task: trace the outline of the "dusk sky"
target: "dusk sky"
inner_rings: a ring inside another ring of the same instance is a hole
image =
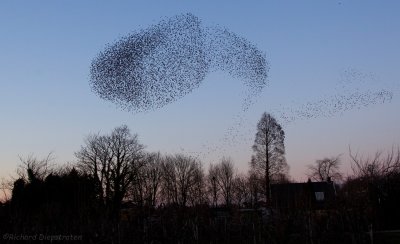
[[[166,153],[185,153],[199,158],[207,170],[208,164],[226,156],[231,157],[239,171],[247,172],[257,123],[263,112],[269,112],[281,123],[286,134],[285,143],[290,176],[299,181],[305,181],[306,166],[324,157],[342,155],[342,171],[350,175],[349,147],[365,157],[373,155],[378,150],[387,150],[400,145],[400,26],[400,1],[341,0],[308,1],[259,1],[251,3],[244,1],[160,1],[151,2],[113,1],[1,1],[0,7],[0,178],[12,175],[20,163],[19,158],[31,155],[41,158],[53,151],[55,164],[74,163],[74,153],[83,145],[85,137],[91,133],[108,133],[115,127],[126,124],[148,150]],[[266,54],[269,65],[268,84],[246,112],[241,109],[245,87],[241,81],[223,72],[209,74],[199,88],[175,102],[153,111],[138,113],[124,110],[110,102],[103,100],[92,92],[89,82],[91,62],[106,46],[131,33],[158,23],[162,19],[189,12],[199,18],[205,26],[222,26],[246,39]],[[239,116],[244,120],[237,126]],[[284,114],[292,119],[285,121]]]

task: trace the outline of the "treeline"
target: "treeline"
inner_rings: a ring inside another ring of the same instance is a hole
[[[2,217],[1,224],[1,233],[16,233],[29,237],[38,233],[48,236],[62,234],[83,236],[83,243],[114,242],[125,243],[132,240],[141,243],[168,243],[213,242],[234,241],[226,234],[231,231],[225,218],[223,224],[217,216],[220,209],[224,215],[238,208],[260,208],[261,185],[256,174],[245,175],[236,173],[232,159],[224,158],[218,163],[211,165],[206,173],[202,163],[198,159],[182,154],[165,155],[146,152],[135,135],[131,134],[127,126],[116,127],[110,134],[103,135],[95,134],[88,136],[80,150],[76,152],[77,163],[56,168],[51,166],[51,157],[42,160],[32,157],[22,158],[22,164],[17,171],[19,178],[12,182],[12,195],[10,200],[2,204],[0,213]],[[16,240],[12,240],[4,240],[10,243]],[[249,234],[245,231],[243,237]]]
[[[107,135],[93,134],[85,138],[84,145],[76,153],[77,163],[56,168],[51,166],[51,158],[40,160],[33,157],[22,159],[22,164],[18,171],[18,177],[12,182],[10,199],[0,205],[0,228],[3,238],[0,243],[14,243],[16,238],[31,237],[40,234],[44,236],[70,235],[81,237],[75,242],[88,243],[319,243],[369,243],[374,239],[379,240],[380,231],[400,229],[400,150],[394,150],[386,155],[376,154],[374,158],[364,158],[351,154],[354,175],[345,179],[339,174],[339,158],[319,160],[309,167],[310,175],[314,180],[323,181],[330,179],[341,180],[341,185],[335,185],[336,195],[317,210],[306,204],[283,211],[275,205],[271,188],[274,184],[289,185],[283,142],[277,135],[285,136],[280,127],[276,127],[277,142],[267,145],[268,134],[259,133],[261,138],[253,148],[255,153],[250,163],[250,171],[246,174],[237,172],[231,159],[224,158],[206,169],[198,159],[182,154],[165,155],[158,153],[147,152],[135,134],[131,134],[127,126],[119,126]],[[265,131],[266,126],[276,123],[267,116],[264,124],[259,125],[259,131]],[[271,157],[262,158],[266,151]],[[26,240],[37,244],[40,240]],[[301,202],[305,199],[294,199]]]

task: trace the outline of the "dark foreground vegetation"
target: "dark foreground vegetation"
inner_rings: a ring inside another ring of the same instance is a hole
[[[279,126],[275,128],[276,133],[270,140],[266,133],[263,141],[261,132],[266,125],[277,122],[264,120],[267,124],[259,125],[258,132],[259,140],[255,140],[254,153],[248,174],[237,174],[231,159],[225,157],[205,171],[198,160],[183,154],[165,155],[158,153],[148,153],[126,126],[117,127],[110,135],[90,135],[76,155],[77,163],[57,168],[51,166],[49,158],[40,160],[33,157],[23,158],[16,178],[10,183],[11,197],[0,205],[0,243],[111,243],[299,243],[399,243],[400,215],[400,150],[394,150],[386,155],[377,153],[374,158],[364,158],[351,154],[354,175],[345,179],[339,174],[339,158],[319,160],[308,168],[311,181],[304,183],[293,183],[288,180],[286,163],[284,156],[283,138],[270,144],[274,138],[285,137]]]

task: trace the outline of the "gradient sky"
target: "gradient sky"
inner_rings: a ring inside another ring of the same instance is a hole
[[[239,171],[247,171],[257,122],[264,111],[279,113],[279,109],[327,98],[338,93],[337,88],[347,70],[356,70],[359,75],[348,89],[376,90],[382,88],[393,90],[393,100],[387,102],[341,112],[326,118],[300,119],[283,125],[286,135],[286,155],[292,177],[297,180],[305,180],[306,165],[322,158],[342,154],[344,172],[349,173],[348,147],[366,156],[373,155],[376,150],[385,150],[400,144],[399,82],[400,72],[400,1],[338,1],[332,0],[294,1],[259,1],[251,3],[244,1],[161,1],[154,2],[110,1],[1,1],[0,9],[0,177],[9,177],[20,163],[18,155],[25,157],[32,154],[40,158],[53,151],[56,165],[75,161],[74,155],[89,133],[107,133],[117,126],[127,124],[133,133],[138,133],[140,141],[147,146],[147,150],[173,153],[182,152],[200,157],[205,166],[223,156],[231,156]],[[132,32],[156,23],[163,18],[189,12],[201,19],[204,25],[220,25],[245,38],[265,52],[270,65],[268,85],[252,107],[244,115],[241,110],[243,83],[223,73],[210,74],[198,89],[174,103],[155,111],[137,114],[119,109],[116,105],[102,100],[91,91],[88,81],[90,62],[105,46]],[[241,136],[232,143],[223,142],[224,137],[238,115],[244,116],[244,125],[236,129]],[[208,147],[218,149],[213,152]]]

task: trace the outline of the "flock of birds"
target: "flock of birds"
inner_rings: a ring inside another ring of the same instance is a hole
[[[306,103],[294,102],[289,106],[281,106],[273,111],[282,124],[288,124],[298,120],[321,118],[329,118],[336,115],[340,115],[347,111],[365,108],[377,104],[383,104],[391,101],[394,95],[395,87],[390,87],[386,85],[382,85],[376,75],[372,73],[365,73],[353,68],[349,68],[344,71],[336,85],[334,94],[318,100],[305,102]]]
[[[161,21],[157,24],[135,33],[129,35],[108,46],[94,58],[91,65],[90,76],[91,88],[103,99],[108,100],[129,111],[142,112],[157,109],[175,101],[191,92],[199,86],[209,73],[217,70],[226,72],[235,78],[242,80],[252,95],[244,100],[243,108],[247,110],[251,103],[250,98],[260,93],[267,83],[267,72],[269,67],[264,54],[248,41],[224,28],[218,27],[204,27],[199,19],[191,14],[182,14]]]
[[[227,148],[231,147],[240,142],[253,140],[255,131],[243,131],[243,127],[246,123],[245,118],[246,112],[256,100],[266,86],[269,67],[265,54],[244,38],[233,33],[225,28],[217,26],[207,27],[203,26],[199,18],[189,13],[172,17],[161,21],[157,24],[124,37],[114,43],[110,44],[93,59],[90,71],[90,83],[93,91],[103,99],[113,102],[123,109],[136,112],[142,112],[158,109],[179,99],[198,88],[210,72],[221,71],[228,73],[231,77],[242,81],[247,89],[244,91],[241,112],[235,116],[230,127],[226,131],[223,137],[216,143],[204,142],[200,153],[190,152],[193,156],[203,158],[216,153],[224,155]],[[350,110],[363,108],[375,104],[390,102],[394,94],[390,89],[372,88],[371,83],[379,83],[375,75],[361,72],[355,69],[349,69],[344,71],[340,80],[337,84],[335,94],[318,100],[303,102],[298,101],[289,106],[282,106],[267,110],[283,125],[299,120],[333,116]]]

